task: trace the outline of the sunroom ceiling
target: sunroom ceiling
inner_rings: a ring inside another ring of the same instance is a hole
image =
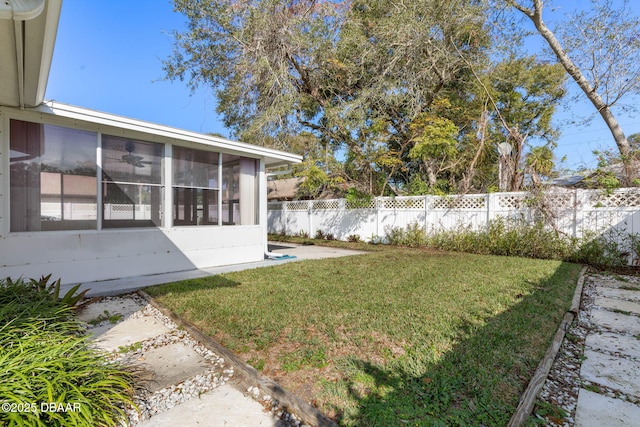
[[[1,0],[0,8],[0,105],[19,107],[31,107],[39,105],[44,99],[45,91],[53,53],[62,0]]]

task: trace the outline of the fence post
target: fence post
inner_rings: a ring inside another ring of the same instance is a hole
[[[429,200],[427,195],[423,195],[424,201],[424,228],[427,233],[431,233],[431,230],[428,230],[428,219],[429,209],[428,202]]]
[[[374,197],[375,220],[375,234],[379,241],[380,237],[379,229],[380,227],[380,217],[379,213],[380,209],[379,208],[378,197]]]
[[[577,229],[578,207],[578,191],[580,191],[576,188],[573,192],[573,215],[572,234],[573,238],[577,238]]]
[[[282,215],[281,213],[282,226],[282,230],[286,236],[288,234],[287,226],[288,222],[288,213],[287,209],[288,203],[287,201],[282,201],[281,204],[281,209]]]
[[[342,198],[338,200],[338,205],[334,213],[334,218],[339,222],[339,218],[347,218],[351,214],[347,210],[346,199]],[[339,240],[347,240],[348,235],[344,233],[342,227],[339,232],[341,233],[336,236]],[[343,236],[343,238],[338,236]]]
[[[313,238],[314,235],[313,230],[313,211],[312,209],[313,201],[309,199],[307,208],[308,224],[308,231],[309,237]]]

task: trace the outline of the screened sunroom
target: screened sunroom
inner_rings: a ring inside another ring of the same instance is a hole
[[[102,280],[259,261],[263,259],[266,248],[266,169],[300,161],[299,156],[251,145],[57,103],[47,102],[35,108],[0,107],[0,276],[35,277],[50,273],[68,283]]]

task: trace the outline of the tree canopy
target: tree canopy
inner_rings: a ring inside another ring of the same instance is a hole
[[[527,55],[498,55],[484,3],[477,0],[343,1],[313,0],[174,0],[176,11],[186,15],[189,25],[185,32],[175,32],[174,53],[163,62],[167,78],[187,80],[192,89],[207,88],[214,91],[219,102],[216,109],[236,139],[305,154],[304,173],[309,177],[307,192],[317,194],[323,186],[350,187],[369,194],[482,191],[498,186],[498,144],[508,142],[513,148],[507,161],[510,172],[509,190],[523,186],[525,175],[543,161],[525,162],[527,151],[544,160],[545,166],[534,169],[544,177],[552,157],[531,147],[544,146],[551,152],[557,132],[550,121],[557,104],[564,95],[564,75],[560,67]]]
[[[590,9],[577,12],[567,18],[571,19],[554,31],[545,24],[543,17],[545,5],[549,6],[553,3],[541,0],[497,0],[528,18],[552,51],[558,61],[579,87],[608,127],[617,146],[621,159],[625,165],[626,184],[631,184],[632,180],[638,177],[638,165],[640,161],[634,154],[630,143],[622,129],[614,112],[614,106],[621,110],[637,110],[636,104],[625,102],[640,92],[640,19],[630,13],[629,0],[623,0],[616,5],[612,0],[590,0]]]

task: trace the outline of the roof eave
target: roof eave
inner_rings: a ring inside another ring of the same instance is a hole
[[[9,3],[0,8],[0,32],[2,36],[0,43],[0,72],[3,76],[3,80],[0,85],[0,105],[10,106],[23,108],[36,106],[43,102],[52,60],[61,7],[61,0],[26,0],[21,2]]]
[[[302,161],[302,156],[282,151],[231,140],[172,127],[84,108],[69,105],[52,101],[47,101],[31,110],[69,119],[87,122],[109,127],[113,127],[162,137],[175,141],[182,141],[216,147],[228,152],[242,153],[265,159],[265,166],[271,168],[283,165],[299,163]]]

